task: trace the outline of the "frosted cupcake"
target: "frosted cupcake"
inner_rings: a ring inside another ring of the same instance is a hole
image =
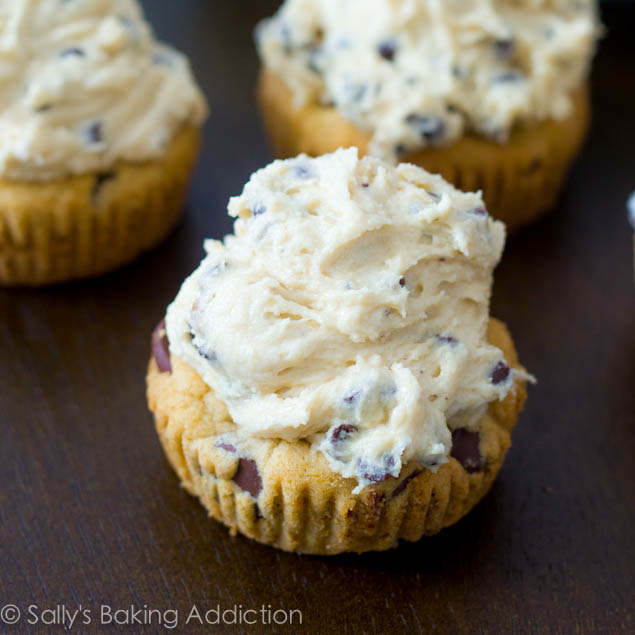
[[[491,212],[513,229],[530,221],[553,206],[566,173],[582,142],[590,118],[586,82],[598,30],[593,0],[564,0],[556,2],[521,0],[460,0],[444,2],[425,0],[286,0],[276,15],[260,24],[257,30],[257,45],[263,64],[259,92],[265,124],[276,152],[281,156],[294,156],[300,152],[316,155],[353,145],[387,160],[408,160],[440,174],[464,190],[481,190]]]
[[[99,274],[125,263],[166,236],[180,214],[187,183],[199,147],[199,128],[206,115],[206,104],[193,79],[186,58],[169,46],[156,42],[135,0],[86,0],[79,2],[8,0],[0,6],[0,266],[0,284],[43,284]]]
[[[463,193],[414,165],[392,166],[372,157],[359,159],[355,148],[313,159],[304,156],[274,163],[254,174],[241,195],[230,200],[229,213],[236,218],[235,233],[221,241],[206,241],[207,256],[182,287],[153,336],[153,353],[148,372],[148,399],[165,452],[185,487],[202,501],[212,517],[254,539],[288,550],[323,554],[388,549],[401,539],[416,540],[457,521],[485,495],[501,466],[525,395],[525,378],[506,327],[488,316],[492,271],[503,250],[504,226],[489,216],[479,195]]]

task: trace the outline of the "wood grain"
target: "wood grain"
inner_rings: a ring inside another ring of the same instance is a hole
[[[202,238],[223,236],[232,227],[224,211],[228,197],[239,192],[252,171],[270,161],[252,96],[258,67],[250,32],[257,19],[272,12],[275,2],[185,0],[181,3],[155,0],[144,2],[158,34],[187,52],[213,107],[204,151],[183,223],[164,244],[125,269],[100,279],[35,291],[0,289],[0,605],[13,602],[25,612],[29,605],[92,609],[93,624],[75,627],[72,632],[98,632],[98,606],[178,609],[183,620],[192,606],[301,609],[302,627],[225,627],[225,632],[606,633],[633,632],[634,589],[635,307],[631,235],[625,220],[625,199],[635,185],[635,50],[632,33],[633,6],[607,6],[603,17],[608,26],[593,76],[594,126],[557,211],[510,241],[497,273],[492,313],[509,324],[523,362],[538,378],[516,432],[512,449],[494,489],[468,518],[437,536],[387,553],[327,558],[294,556],[255,544],[206,519],[203,509],[179,487],[160,450],[145,403],[144,380],[151,331],[184,278],[202,257]],[[61,628],[27,625],[24,620],[15,627],[0,626],[7,633],[63,632]],[[156,623],[122,628],[122,632],[163,633],[166,629]],[[216,627],[181,626],[178,632],[216,632]]]

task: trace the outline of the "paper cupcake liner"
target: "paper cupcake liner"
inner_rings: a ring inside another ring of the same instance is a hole
[[[158,243],[172,228],[180,215],[189,178],[199,148],[199,131],[189,126],[176,136],[161,159],[141,164],[121,163],[104,172],[45,182],[24,182],[0,181],[0,285],[38,285],[97,275],[113,269],[130,261],[142,251]]]
[[[475,135],[467,135],[447,146],[402,155],[400,160],[414,163],[433,173],[439,173],[458,188],[467,191],[482,190],[485,203],[492,215],[506,223],[508,231],[512,232],[553,208],[573,159],[579,150],[588,128],[590,117],[588,92],[585,86],[573,95],[573,111],[569,117],[560,121],[552,120],[515,130],[505,143],[497,143]],[[331,152],[340,147],[356,146],[365,154],[370,139],[369,135],[341,117],[335,108],[312,104],[299,109],[293,108],[291,92],[280,78],[264,69],[260,77],[258,93],[265,129],[278,157],[294,156],[302,152],[315,156]]]
[[[524,382],[516,377],[514,386],[504,401],[491,404],[479,423],[478,451],[482,464],[477,468],[456,454],[435,473],[414,463],[406,465],[399,477],[366,487],[357,496],[351,493],[357,483],[331,471],[323,456],[303,441],[252,440],[247,449],[232,445],[227,439],[234,427],[224,406],[193,369],[173,356],[170,370],[162,363],[163,373],[152,358],[148,372],[148,400],[165,453],[185,488],[199,499],[212,517],[228,526],[233,533],[239,532],[255,540],[289,551],[317,554],[382,550],[394,547],[400,539],[412,541],[437,532],[460,519],[486,494],[498,473],[510,444],[510,434],[526,396]],[[519,367],[511,339],[503,324],[492,319],[489,331],[489,340],[501,348],[511,367]]]

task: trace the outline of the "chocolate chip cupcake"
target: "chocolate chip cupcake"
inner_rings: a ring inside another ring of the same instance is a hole
[[[306,156],[274,163],[254,174],[241,195],[230,200],[229,213],[236,218],[234,235],[204,244],[208,255],[183,285],[153,337],[153,353],[148,372],[148,399],[165,452],[187,490],[200,498],[212,517],[254,539],[287,550],[321,554],[388,549],[401,539],[416,540],[457,521],[485,495],[501,466],[523,401],[527,376],[519,364],[506,327],[488,316],[492,272],[504,245],[504,225],[489,216],[479,195],[463,193],[413,164],[394,166],[372,157],[359,158],[355,148],[312,159]]]
[[[7,0],[0,9],[0,34],[4,43],[0,52],[2,67],[0,106],[0,285],[36,285],[95,275],[119,266],[162,239],[177,221],[199,144],[199,128],[206,115],[206,104],[192,77],[186,57],[169,47],[156,41],[135,0],[64,2],[50,0],[28,3],[18,0]]]
[[[408,161],[440,174],[463,190],[481,190],[489,210],[513,231],[554,206],[562,182],[588,128],[589,110],[586,81],[598,29],[594,0],[569,0],[553,3],[518,0],[455,2],[359,0],[286,0],[276,15],[260,24],[255,34],[263,66],[258,90],[265,124],[276,153],[284,158],[303,152],[317,156],[340,147],[354,146],[387,160]]]

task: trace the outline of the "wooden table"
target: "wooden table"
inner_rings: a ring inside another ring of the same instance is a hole
[[[181,488],[163,456],[145,403],[144,384],[150,333],[182,281],[201,259],[203,237],[220,237],[231,229],[224,211],[228,197],[239,192],[252,171],[271,160],[252,97],[258,65],[250,37],[253,24],[273,10],[274,2],[187,0],[180,2],[149,0],[144,4],[158,34],[187,52],[212,105],[205,146],[184,221],[166,243],[123,270],[98,279],[43,290],[0,290],[0,606],[11,602],[23,611],[18,626],[0,625],[0,633],[63,632],[25,621],[59,605],[90,610],[91,625],[74,625],[72,632],[100,632],[100,607],[157,609],[167,624],[170,609],[179,610],[179,632],[204,632],[204,627],[182,624],[194,604],[199,609],[300,609],[303,615],[302,632],[598,633],[633,632],[634,569],[635,299],[631,235],[625,217],[625,200],[635,185],[635,53],[632,6],[607,6],[604,17],[610,32],[602,43],[593,78],[595,117],[591,135],[556,212],[510,241],[497,273],[492,312],[510,325],[523,363],[537,376],[505,466],[491,493],[466,519],[438,536],[385,553],[325,558],[286,554],[229,534],[225,528],[207,519],[203,508]],[[131,624],[121,632],[166,633],[155,614],[152,624]],[[235,632],[287,632],[285,627],[225,626]]]

